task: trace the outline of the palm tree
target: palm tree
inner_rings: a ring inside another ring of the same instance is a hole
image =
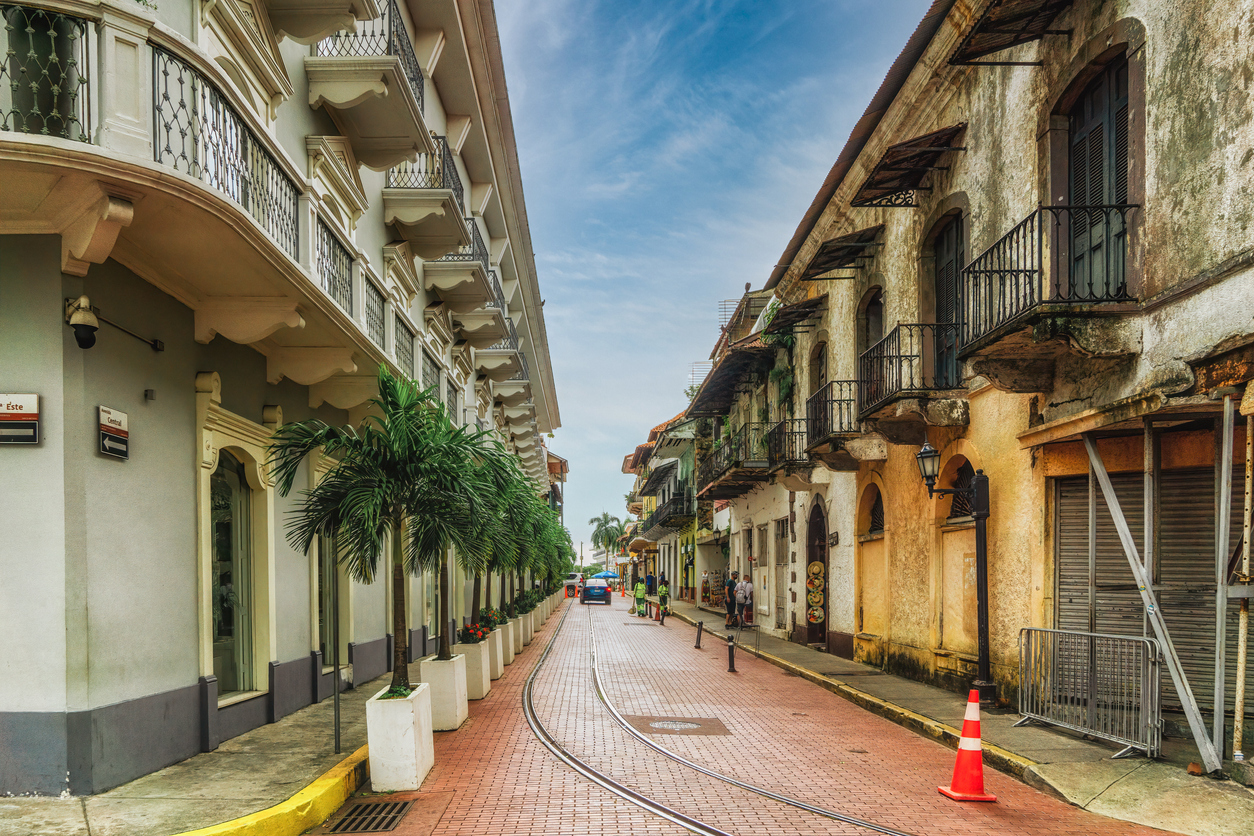
[[[442,623],[448,624],[447,553],[450,546],[473,561],[481,556],[484,531],[478,515],[485,504],[480,491],[488,486],[478,463],[499,453],[483,435],[452,427],[442,406],[410,380],[394,377],[383,366],[379,370],[379,396],[371,401],[375,412],[356,427],[335,428],[315,419],[286,425],[277,431],[270,452],[280,493],[286,496],[294,485],[301,463],[317,449],[336,463],[314,489],[304,492],[300,505],[286,525],[290,544],[305,553],[319,535],[331,538],[350,576],[363,584],[375,581],[381,552],[390,545],[393,586],[394,651],[392,688],[408,691],[405,575],[440,567]],[[441,636],[441,658],[447,658],[448,635]]]
[[[591,537],[593,545],[605,548],[608,553],[614,549],[614,535],[622,533],[618,530],[622,524],[618,518],[605,511],[602,514],[589,520],[588,524],[594,527]]]

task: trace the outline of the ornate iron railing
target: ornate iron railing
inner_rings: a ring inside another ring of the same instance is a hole
[[[420,109],[424,109],[425,86],[423,73],[396,1],[388,0],[379,18],[369,21],[358,21],[355,33],[343,31],[323,39],[315,47],[316,55],[326,57],[391,55],[399,59]]]
[[[801,464],[809,462],[806,450],[808,442],[807,419],[785,419],[771,427],[767,435],[767,456],[769,467],[774,469],[791,464]]]
[[[858,381],[830,381],[807,400],[808,445],[814,445],[833,435],[844,434],[855,434],[860,431],[859,416],[857,399]]]
[[[524,352],[519,347],[518,352],[518,358],[520,362],[520,370],[514,373],[509,379],[511,381],[530,381],[531,379],[527,358]]]
[[[447,254],[436,260],[442,262],[454,262],[479,261],[486,273],[490,271],[489,252],[479,231],[478,224],[473,217],[464,219],[471,234],[471,242],[459,248],[456,252]]]
[[[488,273],[489,281],[493,294],[492,299],[485,303],[484,307],[499,309],[504,315],[505,309],[504,293],[496,271],[491,269]]]
[[[412,380],[415,376],[415,359],[414,348],[415,334],[401,318],[398,314],[395,318],[395,354],[398,366]]]
[[[419,154],[414,163],[405,162],[388,170],[385,185],[390,188],[435,189],[447,189],[452,190],[460,211],[464,211],[465,201],[463,184],[455,165],[453,155],[446,138],[442,136],[435,136],[437,150],[435,154]]]
[[[966,346],[1042,304],[1088,304],[1129,301],[1126,273],[1127,236],[1130,213],[1139,207],[1132,205],[1106,205],[1098,206],[1040,206],[961,271],[962,345]]]
[[[298,254],[298,189],[236,111],[199,72],[174,55],[154,45],[154,160],[203,181],[241,206],[294,259]]]
[[[902,393],[954,389],[960,385],[959,365],[957,359],[958,324],[899,324],[880,341],[862,353],[859,360],[860,374],[859,396],[860,412],[865,414]]]
[[[0,130],[57,137],[85,142],[91,141],[88,63],[88,21],[50,10],[8,4],[0,6],[3,23],[0,35]]]
[[[652,513],[643,521],[640,530],[646,538],[658,533],[655,529],[665,530],[674,527],[678,518],[688,518],[696,515],[696,502],[688,480],[680,480],[677,484],[674,493],[666,500],[658,505]]]
[[[316,239],[315,258],[322,287],[349,315],[353,315],[352,256],[326,225],[318,219]]]
[[[365,281],[364,316],[367,335],[381,348],[386,348],[385,295],[372,281]]]
[[[737,429],[713,450],[698,468],[698,491],[701,491],[733,469],[742,467],[763,468],[768,466],[767,434],[768,425],[754,422],[745,424]]]
[[[520,349],[516,329],[511,318],[506,315],[505,322],[507,332],[505,336],[495,344],[489,346],[488,350],[510,350],[519,351]]]

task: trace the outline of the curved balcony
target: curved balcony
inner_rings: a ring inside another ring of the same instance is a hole
[[[768,456],[767,425],[760,423],[749,423],[740,427],[714,449],[710,455],[699,465],[697,479],[698,499],[730,499],[740,496],[769,479],[770,471]]]
[[[482,307],[494,298],[494,290],[490,282],[489,253],[474,218],[467,218],[464,222],[470,240],[467,245],[459,247],[457,251],[423,264],[424,285],[427,291],[435,291],[450,310],[456,313],[468,313]]]
[[[436,136],[436,152],[419,154],[414,163],[405,162],[388,170],[383,196],[384,222],[393,224],[402,238],[409,242],[412,250],[427,261],[457,252],[460,248],[472,243],[469,230],[463,218],[465,202],[464,188],[446,137]]]
[[[507,333],[505,305],[503,293],[496,271],[490,270],[488,276],[493,295],[481,308],[468,312],[454,315],[454,324],[462,338],[475,348],[488,347],[505,338]]]
[[[501,339],[489,346],[475,351],[475,364],[478,372],[486,376],[495,383],[501,383],[508,380],[523,369],[524,358],[521,353],[515,325],[507,315],[504,320],[506,332]]]

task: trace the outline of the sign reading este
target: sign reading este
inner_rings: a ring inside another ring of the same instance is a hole
[[[101,453],[125,460],[129,458],[129,439],[127,414],[100,405],[99,410],[99,449]]]
[[[38,444],[40,439],[39,424],[39,396],[35,394],[0,394],[0,444]]]

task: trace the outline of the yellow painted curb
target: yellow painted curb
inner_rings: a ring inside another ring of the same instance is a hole
[[[895,723],[956,749],[961,737],[960,730],[855,688],[838,679],[829,678],[781,658],[736,641],[736,646],[772,664],[809,681],[861,707]],[[982,746],[984,763],[1021,779],[1036,762],[1005,749],[985,742]],[[690,617],[676,612],[675,616],[695,626],[695,622]],[[725,636],[707,628],[706,632],[723,638]]]
[[[180,836],[297,836],[307,830],[319,825],[343,805],[365,781],[369,774],[368,747],[364,745],[350,756],[316,779],[295,795],[272,807],[231,821],[175,835]]]

